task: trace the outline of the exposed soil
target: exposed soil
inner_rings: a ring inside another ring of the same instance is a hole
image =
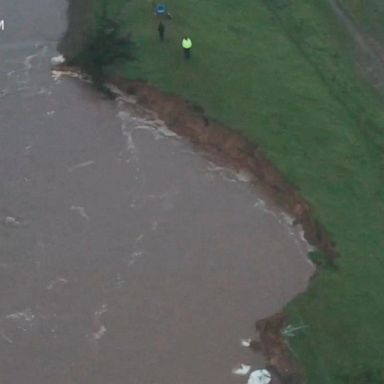
[[[251,347],[257,350],[260,348],[269,363],[268,368],[273,374],[276,381],[286,384],[298,384],[303,382],[302,378],[301,369],[299,362],[295,361],[288,349],[284,340],[281,336],[281,331],[286,324],[286,317],[281,313],[279,313],[267,319],[258,321],[256,324],[256,329],[259,336],[258,341],[251,342]]]
[[[240,171],[244,171],[252,175],[256,184],[284,210],[295,218],[295,224],[302,225],[307,241],[325,254],[332,263],[337,256],[337,252],[334,243],[330,238],[324,227],[314,218],[309,204],[301,195],[298,189],[286,181],[277,168],[270,162],[257,145],[252,143],[240,134],[222,125],[206,116],[202,107],[194,105],[176,96],[164,93],[146,83],[135,81],[129,81],[119,78],[110,79],[110,81],[128,94],[135,96],[139,104],[153,111],[166,123],[167,127],[179,135],[188,139],[199,148],[215,155],[221,162]]]
[[[277,168],[270,162],[257,145],[252,143],[241,135],[211,119],[206,116],[202,107],[194,105],[177,96],[164,93],[143,82],[129,81],[119,78],[110,78],[111,82],[127,94],[134,95],[140,105],[153,111],[166,123],[167,127],[181,136],[188,139],[199,149],[214,155],[216,159],[222,163],[239,171],[244,171],[253,176],[254,184],[284,210],[295,218],[295,225],[301,225],[304,231],[304,236],[308,242],[326,255],[330,263],[335,266],[335,260],[338,255],[335,244],[331,239],[324,227],[315,219],[310,205],[301,195],[298,189],[286,181]],[[255,349],[260,349],[267,358],[269,368],[274,374],[275,382],[290,383],[301,383],[300,367],[289,352],[281,333],[286,321],[284,314],[280,313],[272,317],[256,322],[256,328],[259,338],[250,345]]]
[[[151,86],[142,82],[129,82],[123,79],[115,78],[111,81],[126,93],[135,95],[141,105],[156,112],[171,130],[188,139],[199,148],[214,154],[231,167],[248,172],[253,175],[258,186],[287,212],[295,218],[295,223],[302,225],[306,240],[327,256],[329,262],[333,264],[338,254],[334,243],[323,226],[315,219],[311,207],[296,187],[287,182],[279,171],[259,148],[241,135],[208,118],[204,113],[204,108],[187,102],[176,96],[163,93]],[[275,380],[284,383],[301,383],[300,367],[289,352],[281,333],[285,325],[286,319],[283,313],[279,313],[271,317],[257,322],[256,327],[258,338],[252,342],[251,347],[257,350],[261,350],[269,363],[269,369],[275,374]],[[384,49],[381,43],[377,41],[371,36],[367,36],[363,30],[357,26],[342,7],[338,0],[328,0],[331,6],[353,41],[357,49],[357,63],[362,73],[380,93],[384,95]]]
[[[205,151],[211,155],[215,156],[216,160],[239,171],[244,171],[253,176],[253,180],[257,187],[295,219],[295,225],[301,225],[304,231],[305,239],[325,255],[328,262],[335,266],[335,260],[338,256],[336,245],[325,229],[315,218],[311,206],[301,194],[297,187],[289,183],[256,144],[251,142],[240,134],[209,118],[205,113],[203,108],[184,100],[179,96],[165,93],[142,81],[131,81],[118,77],[107,79],[122,91],[130,95],[134,95],[140,105],[155,112],[168,128],[190,141],[199,150]],[[274,383],[294,384],[303,382],[299,364],[294,359],[288,349],[281,332],[285,325],[286,319],[284,313],[278,313],[272,317],[256,322],[256,338],[251,344],[251,348],[263,352],[268,362],[268,367],[273,374]],[[77,51],[84,36],[84,30],[81,26],[81,16],[72,17],[83,13],[91,1],[82,2],[71,0],[69,10],[69,28],[60,48],[65,53]],[[61,65],[62,70],[74,69]]]
[[[311,245],[323,252],[329,263],[335,266],[335,260],[338,256],[335,245],[324,228],[313,216],[310,205],[300,194],[299,190],[287,182],[279,171],[267,158],[257,146],[238,133],[207,117],[204,113],[203,108],[192,104],[177,96],[167,94],[141,81],[129,81],[117,77],[109,79],[109,83],[113,84],[126,94],[133,95],[139,105],[156,113],[160,119],[164,121],[168,128],[191,142],[197,149],[213,157],[216,162],[236,170],[244,172],[251,176],[251,180],[262,193],[294,218],[294,225],[301,225],[304,231],[304,237]],[[285,315],[281,312],[271,317],[256,322],[255,337],[250,346],[253,350],[260,352],[266,357],[267,365],[273,376],[273,384],[296,384],[303,383],[300,366],[290,353],[280,331],[287,325]],[[80,73],[79,69],[60,64],[55,69],[69,73]]]

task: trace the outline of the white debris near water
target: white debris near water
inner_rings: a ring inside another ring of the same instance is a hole
[[[248,347],[246,348],[250,347],[252,340],[253,339],[248,338],[250,339],[242,339],[241,341],[241,345],[244,347]]]
[[[77,78],[86,81],[87,77],[85,75],[75,71],[67,70],[59,70],[55,69],[51,71],[52,78],[57,82],[59,81],[62,76],[67,76],[73,78]]]
[[[237,375],[244,376],[248,374],[252,366],[244,364],[240,364],[239,366],[234,368],[232,371],[233,374]]]
[[[51,64],[53,65],[57,65],[65,63],[66,60],[64,56],[62,55],[57,55],[59,56],[52,57],[51,60]]]
[[[268,384],[271,382],[272,378],[272,377],[269,371],[265,369],[259,369],[261,370],[256,370],[251,373],[248,380],[247,384]]]

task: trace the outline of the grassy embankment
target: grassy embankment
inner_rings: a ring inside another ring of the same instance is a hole
[[[294,326],[307,325],[288,339],[293,352],[303,364],[310,384],[349,383],[382,383],[375,373],[384,366],[384,341],[384,281],[382,274],[384,267],[384,199],[383,184],[384,148],[384,114],[377,96],[359,77],[355,71],[353,53],[344,32],[324,0],[260,0],[218,1],[196,0],[185,1],[167,0],[174,19],[166,24],[166,42],[159,43],[150,1],[136,0],[109,0],[110,17],[121,18],[137,44],[136,52],[137,60],[114,68],[128,78],[145,79],[162,90],[178,94],[202,106],[208,115],[241,132],[260,145],[268,156],[301,191],[313,206],[316,216],[327,228],[336,242],[342,257],[338,261],[339,271],[325,270],[312,282],[310,290],[287,308]],[[191,62],[184,62],[179,39],[185,33],[189,34],[194,42]]]

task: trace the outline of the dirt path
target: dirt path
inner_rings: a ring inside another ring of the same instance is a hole
[[[357,49],[357,63],[362,73],[372,84],[379,92],[384,97],[384,47],[372,37],[366,34],[354,21],[338,0],[328,0],[329,4],[353,41]]]

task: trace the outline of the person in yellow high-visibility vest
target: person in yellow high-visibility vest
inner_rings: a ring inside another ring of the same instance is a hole
[[[190,58],[190,53],[192,46],[192,42],[190,38],[185,36],[182,40],[182,46],[184,53],[185,60]]]

